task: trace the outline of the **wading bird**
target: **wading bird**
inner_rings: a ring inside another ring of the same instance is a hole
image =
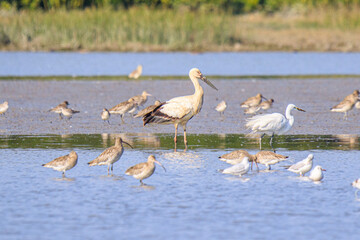
[[[137,79],[141,76],[142,72],[142,67],[143,69],[142,65],[138,65],[137,68],[128,75],[129,78]]]
[[[274,99],[270,99],[262,102],[261,103],[259,106],[261,109],[266,110],[270,109],[271,108],[274,101]]]
[[[109,119],[111,114],[110,113],[108,110],[109,109],[104,108],[101,114],[101,117],[104,122],[107,121],[108,123],[109,124],[110,124]]]
[[[143,117],[143,121],[144,125],[151,123],[164,124],[174,124],[175,128],[175,138],[174,136],[175,149],[176,151],[177,135],[177,131],[179,123],[183,127],[184,133],[184,140],[185,148],[187,148],[186,129],[186,125],[188,121],[200,112],[203,102],[203,97],[204,93],[202,88],[199,83],[198,79],[203,81],[216,90],[218,89],[209,81],[205,78],[198,68],[194,68],[189,71],[189,76],[193,84],[195,89],[195,93],[193,95],[178,97],[172,99],[162,104],[157,107],[152,111],[148,113]]]
[[[122,155],[124,151],[123,142],[132,148],[133,148],[130,144],[124,141],[123,141],[121,137],[117,137],[115,140],[115,145],[106,149],[96,158],[88,163],[89,166],[95,166],[108,165],[108,176],[110,173],[110,165],[111,167],[111,172],[113,175],[113,164],[119,160]]]
[[[297,107],[293,104],[289,104],[286,109],[285,116],[279,113],[265,114],[252,117],[247,120],[246,127],[252,131],[251,134],[261,133],[260,140],[260,151],[261,149],[261,141],[265,134],[271,135],[270,144],[271,148],[275,151],[272,144],[273,138],[275,134],[280,135],[290,130],[294,122],[294,117],[295,116],[291,115],[291,110],[294,109],[305,112],[306,111]]]
[[[227,106],[226,102],[224,100],[222,101],[216,106],[215,110],[220,113],[220,116],[223,116],[224,114],[225,109],[226,111]]]
[[[71,151],[70,154],[63,156],[57,158],[53,160],[48,163],[41,165],[48,168],[51,168],[57,171],[61,171],[62,172],[62,176],[63,178],[65,177],[65,173],[66,171],[71,169],[77,164],[78,156],[76,152],[75,151]]]
[[[63,108],[61,113],[62,113],[63,116],[67,118],[67,120],[70,120],[72,118],[73,114],[80,113],[80,111],[75,110],[68,108]]]
[[[0,104],[0,114],[5,114],[5,113],[8,109],[9,108],[8,101],[3,102],[5,103]]]
[[[244,108],[256,107],[261,103],[262,99],[268,100],[266,98],[261,95],[263,94],[258,93],[257,95],[249,98],[242,103],[241,104],[240,106]]]
[[[68,101],[65,101],[61,103],[55,107],[49,110],[49,112],[54,112],[59,114],[60,119],[62,119],[62,109],[67,108],[69,104]]]
[[[314,158],[313,154],[309,154],[308,157],[288,167],[288,170],[292,172],[300,174],[300,176],[304,176],[304,174],[310,171],[313,165],[313,158]]]
[[[139,179],[142,186],[143,185],[145,184],[141,181],[151,176],[154,172],[156,167],[155,168],[155,163],[159,164],[164,170],[165,171],[166,171],[165,167],[159,162],[156,159],[154,155],[150,155],[148,158],[147,162],[140,163],[133,166],[127,169],[125,173],[127,175],[133,176],[135,179]]]
[[[342,102],[335,106],[330,109],[333,112],[344,112],[344,115],[343,119],[347,120],[347,112],[350,111],[359,100],[359,91],[357,90],[356,89],[353,93],[345,97]]]
[[[128,112],[133,109],[136,104],[135,104],[133,99],[131,98],[127,101],[125,101],[115,106],[110,109],[109,110],[110,114],[119,114],[121,117],[122,123],[125,123],[123,119],[123,116]]]
[[[313,180],[314,181],[321,181],[323,179],[324,175],[323,176],[323,171],[327,171],[320,166],[318,165],[316,166],[315,166],[313,170],[310,172],[309,179]]]

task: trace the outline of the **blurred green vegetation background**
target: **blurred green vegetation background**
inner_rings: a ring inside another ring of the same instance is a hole
[[[122,8],[126,9],[135,6],[146,6],[152,8],[160,8],[175,9],[184,7],[195,11],[202,10],[210,11],[215,10],[221,10],[235,14],[257,11],[262,11],[271,12],[296,5],[300,5],[307,8],[330,7],[352,7],[355,5],[360,5],[360,0],[0,0],[0,7],[3,9],[15,9],[19,10],[24,9],[42,9],[46,10],[55,9],[75,9],[96,8],[109,7],[115,9]]]

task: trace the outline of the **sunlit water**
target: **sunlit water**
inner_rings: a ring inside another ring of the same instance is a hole
[[[92,53],[75,53],[69,52],[65,53],[27,52],[0,52],[0,76],[51,76],[58,75],[85,76],[108,75],[127,75],[139,64],[144,65],[143,72],[144,75],[187,75],[188,71],[193,67],[197,67],[208,75],[286,75],[355,74],[360,74],[360,69],[356,63],[360,61],[360,53],[297,53],[291,52],[223,53],[202,53],[198,54],[188,53],[110,53],[106,52]]]
[[[218,160],[218,156],[236,149],[235,144],[244,144],[251,154],[256,152],[257,142],[245,144],[243,136],[232,135],[219,140],[213,135],[201,135],[196,145],[191,145],[188,151],[183,152],[181,143],[179,152],[175,153],[170,147],[143,144],[139,136],[128,136],[128,141],[135,145],[134,149],[127,148],[119,162],[114,165],[114,176],[108,177],[106,166],[90,167],[86,164],[114,142],[111,138],[105,140],[99,135],[86,135],[60,136],[23,136],[1,137],[0,142],[0,215],[0,239],[187,239],[328,239],[358,239],[360,210],[360,203],[355,196],[355,190],[350,183],[360,176],[359,165],[359,145],[352,146],[349,141],[340,142],[330,136],[318,137],[288,136],[296,143],[287,147],[279,141],[279,153],[290,156],[290,160],[277,165],[268,173],[262,165],[260,172],[252,171],[242,177],[221,174],[218,170],[226,168],[228,164]],[[300,178],[282,167],[304,158],[310,153],[314,154],[314,165],[320,165],[327,170],[323,181],[317,184]],[[146,186],[141,187],[138,180],[124,174],[127,168],[146,159],[149,154],[154,154],[166,168],[167,172],[158,167],[153,176],[145,180]],[[40,166],[56,157],[68,154],[72,150],[77,151],[79,158],[77,166],[66,173],[66,179],[61,179],[61,173]],[[159,139],[170,141],[169,146],[172,146],[170,135],[158,135]]]

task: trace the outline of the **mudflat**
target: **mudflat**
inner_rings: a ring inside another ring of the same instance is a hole
[[[101,114],[103,108],[110,108],[145,90],[155,96],[149,98],[145,106],[153,104],[155,100],[165,101],[175,97],[193,94],[194,90],[190,80],[160,80],[130,81],[102,80],[93,81],[48,81],[24,80],[0,81],[1,96],[0,101],[9,101],[9,109],[6,114],[0,116],[0,135],[65,134],[138,133],[174,133],[173,125],[161,126],[157,125],[143,126],[141,119],[135,119],[127,115],[124,119],[126,124],[122,124],[119,115],[111,115],[109,124],[102,121]],[[338,103],[346,96],[360,87],[360,78],[346,78],[318,79],[264,79],[216,80],[209,79],[220,91],[216,91],[205,84],[201,84],[204,90],[204,102],[201,112],[188,122],[187,129],[188,134],[205,134],[224,133],[245,134],[249,132],[244,126],[247,118],[251,115],[245,115],[239,104],[249,97],[261,93],[267,98],[273,98],[275,101],[272,108],[263,113],[279,112],[284,114],[286,107],[290,102],[307,111],[305,112],[292,111],[295,118],[294,127],[286,134],[314,134],[318,135],[341,134],[360,134],[360,109],[355,108],[350,111],[348,120],[343,120],[343,113],[330,112],[330,108]],[[47,112],[51,108],[66,100],[70,103],[69,108],[81,111],[70,120],[60,119],[57,113]],[[221,100],[225,100],[228,106],[225,112],[225,117],[221,118],[219,113],[215,111],[215,107]],[[180,127],[179,133],[183,134]]]

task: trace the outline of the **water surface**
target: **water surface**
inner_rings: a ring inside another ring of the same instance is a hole
[[[201,238],[218,239],[262,239],[266,238],[277,239],[322,239],[326,238],[357,239],[359,232],[360,201],[355,198],[355,190],[349,184],[356,178],[360,177],[358,164],[359,146],[350,147],[350,142],[339,141],[331,136],[288,136],[287,141],[295,142],[300,146],[280,144],[279,153],[290,156],[290,160],[275,166],[271,172],[251,171],[243,177],[224,175],[217,171],[230,165],[218,160],[218,156],[238,148],[235,144],[244,142],[243,135],[226,135],[222,138],[211,135],[192,136],[192,140],[199,138],[198,144],[191,146],[187,152],[180,151],[176,153],[163,142],[172,142],[171,135],[156,135],[161,140],[161,146],[157,147],[144,144],[144,136],[124,135],[136,148],[126,149],[121,159],[114,166],[114,176],[110,177],[106,176],[106,167],[89,167],[86,163],[94,158],[114,142],[111,137],[104,139],[101,135],[45,136],[19,136],[1,137],[0,142],[1,149],[0,172],[0,214],[0,239],[112,239],[116,238],[137,239]],[[315,155],[314,163],[326,169],[324,181],[317,184],[305,180],[286,170],[282,167],[304,158],[310,153]],[[153,176],[143,181],[149,185],[140,188],[138,181],[124,174],[125,170],[132,165],[145,160],[149,154],[155,154],[158,160],[165,165],[167,172],[158,167]],[[62,155],[68,154],[71,149],[78,152],[79,158],[77,166],[66,173],[67,179],[61,179],[61,173],[40,165]],[[249,143],[245,146],[252,153],[256,152],[256,143]]]
[[[160,76],[186,75],[192,67],[199,67],[202,71],[208,75],[234,76],[241,76],[254,75],[258,76],[281,75],[360,75],[360,70],[356,62],[360,62],[360,53],[317,53],[273,52],[225,53],[215,53],[211,52],[198,54],[177,52],[173,53],[108,53],[104,52],[92,53],[80,53],[66,52],[62,53],[54,52],[0,52],[0,76],[49,76],[65,75],[69,76],[128,75],[139,64],[144,65],[143,75]]]

